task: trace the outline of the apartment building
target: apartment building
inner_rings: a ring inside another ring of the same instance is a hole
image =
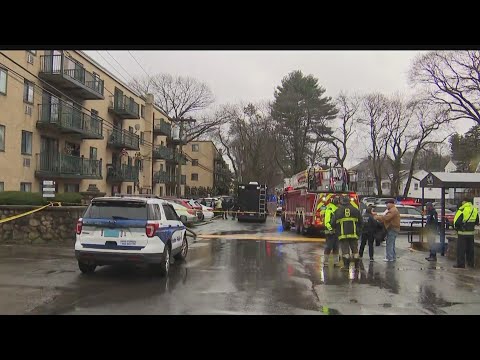
[[[117,78],[82,51],[32,51],[0,51],[0,170],[0,191],[11,191],[15,190],[37,192],[42,191],[42,180],[55,180],[57,192],[84,192],[91,184],[108,195],[118,192],[127,193],[153,193],[173,196],[175,187],[176,161],[185,161],[175,150],[179,140],[172,131],[172,122],[164,112],[154,104],[153,95],[142,96]]]
[[[183,146],[183,151],[188,160],[188,165],[182,167],[182,174],[184,174],[188,192],[193,195],[197,195],[200,189],[205,189],[206,193],[211,195],[218,194],[228,194],[229,190],[229,186],[230,172],[228,166],[224,160],[222,155],[212,141],[195,141]]]

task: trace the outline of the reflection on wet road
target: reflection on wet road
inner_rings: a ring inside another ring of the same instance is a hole
[[[305,242],[293,232],[283,233],[279,223],[269,219],[266,224],[239,223],[231,220],[218,220],[195,229],[200,233],[212,235],[191,244],[187,262],[173,264],[169,278],[161,278],[141,268],[121,267],[100,267],[92,277],[80,275],[71,249],[48,249],[25,247],[0,247],[0,313],[61,314],[316,314],[480,314],[479,272],[475,270],[461,271],[451,269],[452,262],[442,257],[437,264],[424,263],[424,253],[408,251],[406,238],[397,239],[399,260],[395,263],[383,263],[385,246],[375,247],[377,262],[364,261],[358,270],[343,271],[336,267],[323,265],[323,242]]]

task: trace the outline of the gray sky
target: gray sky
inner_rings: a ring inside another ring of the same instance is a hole
[[[134,57],[149,74],[162,73],[191,76],[207,83],[215,95],[215,105],[245,101],[256,102],[273,99],[273,94],[276,86],[280,85],[281,79],[293,70],[300,70],[305,74],[311,74],[318,78],[320,85],[326,88],[326,95],[334,97],[341,91],[364,93],[377,91],[388,95],[397,91],[407,93],[412,91],[407,82],[407,73],[412,60],[421,52],[417,51],[162,51],[158,51],[131,51]],[[128,80],[133,76],[145,75],[140,66],[127,51],[85,51],[122,80],[115,68]],[[457,124],[458,131],[464,132],[473,125],[472,121]],[[129,73],[127,75],[122,67]],[[356,162],[352,157],[351,161]]]

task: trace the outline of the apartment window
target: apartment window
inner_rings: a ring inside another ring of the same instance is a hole
[[[130,185],[128,186],[127,187],[127,194],[132,194],[133,193],[132,190],[132,186]]]
[[[414,183],[414,190],[418,190],[419,188],[419,184],[418,183]]]
[[[0,192],[3,192],[4,190],[4,182],[0,182]]]
[[[144,143],[144,132],[140,132],[140,144],[143,145]]]
[[[31,155],[32,153],[32,132],[26,131],[22,131],[21,146],[21,154],[26,155]]]
[[[141,117],[144,118],[145,106],[143,105],[141,105]]]
[[[134,128],[130,126],[129,127],[129,131],[130,133],[134,133]]]
[[[32,188],[32,184],[30,183],[25,182],[21,182],[20,185],[20,191],[25,192],[30,192],[32,191],[31,186]]]
[[[197,144],[192,144],[192,152],[198,152],[199,150],[199,145]]]
[[[159,190],[159,196],[162,197],[163,195],[163,187],[160,187]]]
[[[34,100],[34,85],[33,83],[26,80],[24,82],[24,102],[28,103],[33,104]]]
[[[191,180],[194,181],[198,181],[198,173],[192,173],[191,176]]]
[[[7,80],[8,74],[6,69],[0,68],[0,94],[5,95],[6,95],[7,91]]]
[[[160,171],[163,172],[164,170],[164,165],[162,164],[160,164]]]
[[[0,151],[5,151],[5,127],[4,125],[0,125]]]
[[[199,165],[198,160],[199,159],[192,159],[192,166],[198,166]]]
[[[79,184],[64,184],[64,192],[67,193],[78,193],[79,191]]]
[[[92,160],[97,160],[97,148],[93,147],[90,147],[90,154],[89,158]]]
[[[37,52],[36,50],[27,50],[28,52],[35,56],[36,56]]]
[[[143,171],[143,161],[139,159],[135,160],[135,166],[139,168],[140,171]]]

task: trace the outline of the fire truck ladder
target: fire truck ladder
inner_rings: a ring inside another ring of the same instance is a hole
[[[262,186],[260,187],[259,206],[259,212],[260,214],[264,214],[266,211],[266,188]]]

